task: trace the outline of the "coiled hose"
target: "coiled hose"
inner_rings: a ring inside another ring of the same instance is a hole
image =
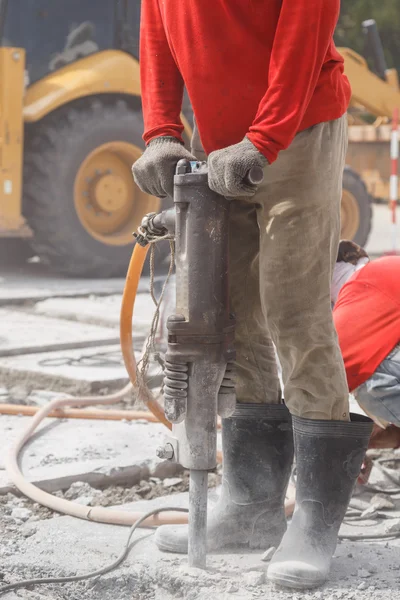
[[[92,405],[110,405],[119,402],[135,387],[138,392],[139,400],[145,402],[155,419],[170,428],[170,424],[166,419],[162,408],[148,388],[143,385],[136,387],[136,362],[133,348],[132,327],[132,320],[135,301],[139,282],[148,250],[148,246],[144,248],[138,244],[135,244],[126,279],[121,308],[120,330],[121,346],[125,365],[130,378],[130,383],[118,392],[105,396],[93,396],[62,399],[53,400],[37,412],[27,428],[16,440],[6,460],[6,472],[17,489],[30,499],[60,513],[91,521],[111,524],[132,526],[143,517],[143,513],[125,511],[100,507],[86,507],[73,502],[55,496],[40,489],[26,480],[19,466],[19,456],[25,445],[45,418],[52,414],[56,414],[61,417],[65,416],[62,411],[68,407],[82,408]],[[156,514],[141,522],[141,527],[151,527],[166,524],[187,523],[187,513],[169,511]]]

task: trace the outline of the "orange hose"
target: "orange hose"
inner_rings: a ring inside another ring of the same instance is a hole
[[[143,411],[115,410],[89,409],[79,409],[67,408],[63,409],[59,408],[51,412],[47,417],[77,419],[100,420],[126,420],[130,421],[137,420],[143,420],[154,423],[159,421],[151,412]],[[33,416],[41,409],[36,406],[17,405],[5,404],[0,404],[0,414],[9,415]]]
[[[76,409],[75,408],[59,408],[52,411],[47,417],[50,418],[100,420],[111,420],[115,421],[124,420],[132,421],[143,420],[153,423],[159,423],[159,419],[150,411],[120,410],[116,409],[104,410],[96,408],[92,409]],[[40,407],[28,405],[0,404],[0,415],[33,416],[39,412]],[[221,422],[218,418],[217,428],[221,430]],[[109,396],[102,396],[102,398],[106,398],[108,403]]]
[[[133,348],[132,329],[132,322],[134,306],[138,287],[149,246],[143,247],[136,242],[129,265],[122,299],[120,319],[120,338],[121,348],[125,366],[133,386],[137,385],[136,370],[136,362]],[[166,418],[162,408],[154,397],[148,392],[147,388],[141,389],[141,393],[145,395],[145,402],[149,409],[158,420],[171,430],[171,424]]]

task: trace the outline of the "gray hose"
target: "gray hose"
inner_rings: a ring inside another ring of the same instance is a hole
[[[127,557],[131,549],[131,540],[134,533],[139,526],[148,518],[159,513],[169,511],[188,513],[188,509],[182,508],[174,508],[166,507],[150,511],[145,514],[132,525],[126,542],[122,552],[118,558],[110,564],[97,570],[87,574],[72,576],[61,577],[41,578],[25,580],[15,583],[6,585],[0,588],[0,596],[1,596],[8,592],[34,585],[38,585],[60,583],[68,583],[81,581],[104,575],[116,569]]]

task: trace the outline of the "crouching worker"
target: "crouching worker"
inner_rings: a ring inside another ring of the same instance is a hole
[[[373,418],[377,424],[386,427],[389,423],[400,427],[400,256],[388,256],[370,262],[367,253],[355,243],[347,241],[341,241],[333,277],[331,296],[334,307],[333,315],[346,370],[349,389],[363,410]]]

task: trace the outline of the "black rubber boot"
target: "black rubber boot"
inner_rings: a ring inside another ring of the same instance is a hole
[[[284,502],[293,460],[293,439],[290,414],[285,405],[238,404],[234,415],[222,421],[223,463],[223,478],[220,498],[208,515],[208,551],[233,550],[240,548],[266,549],[272,546],[278,546],[286,529]],[[184,525],[168,525],[158,528],[154,539],[160,550],[177,553],[188,553],[188,527]]]
[[[324,583],[329,575],[331,560],[336,547],[339,528],[345,515],[352,494],[353,488],[360,471],[372,430],[372,421],[366,417],[351,414],[351,422],[312,420],[293,417],[293,428],[297,467],[296,506],[293,518],[279,548],[273,557],[267,572],[268,579],[281,586],[299,589],[316,587]]]

